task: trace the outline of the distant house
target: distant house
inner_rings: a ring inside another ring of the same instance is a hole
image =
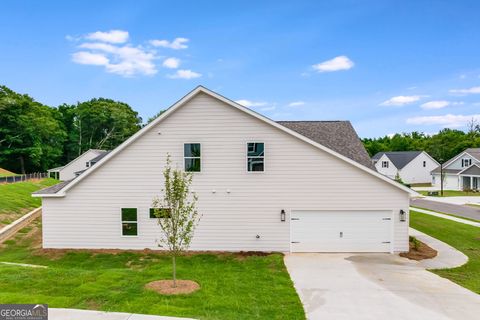
[[[378,172],[392,179],[396,179],[398,177],[405,183],[411,184],[422,183],[431,183],[431,171],[437,167],[440,164],[427,153],[423,151],[398,151],[396,152],[380,152],[373,156],[372,160]]]
[[[64,166],[51,169],[47,170],[50,177],[63,181],[70,180],[74,178],[90,167],[106,155],[109,151],[94,149],[90,149]]]
[[[458,190],[473,189],[475,190],[480,189],[480,148],[469,148],[459,154],[443,164],[443,188],[446,190]],[[441,188],[441,181],[440,177],[441,171],[439,166],[431,172],[432,178],[432,184],[436,187]]]

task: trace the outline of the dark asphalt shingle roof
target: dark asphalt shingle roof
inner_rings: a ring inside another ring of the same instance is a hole
[[[33,194],[54,194],[61,190],[64,187],[70,183],[73,179],[71,180],[63,181],[55,185],[33,192]]]
[[[103,152],[94,158],[89,161],[93,164],[101,160],[102,159],[112,151],[103,151]]]
[[[444,163],[444,167],[448,166],[449,165],[461,154],[465,152],[469,154],[473,157],[480,161],[480,148],[468,148],[455,156]]]
[[[463,174],[468,175],[480,175],[480,167],[476,164],[474,164],[469,167],[469,168],[462,172],[462,176]]]
[[[463,170],[457,169],[447,169],[443,168],[443,173],[447,173],[456,174],[460,172],[461,171]],[[441,171],[440,166],[431,171],[431,173],[441,173]]]
[[[277,123],[297,132],[310,139],[334,151],[371,169],[376,170],[373,165],[367,152],[353,127],[349,121],[277,121]]]
[[[379,152],[372,157],[373,160],[377,160],[381,158],[381,156],[385,154],[390,159],[397,169],[401,169],[404,167],[419,155],[423,152],[421,151],[393,151],[391,152]]]

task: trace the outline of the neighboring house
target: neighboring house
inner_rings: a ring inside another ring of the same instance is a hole
[[[423,151],[396,151],[394,152],[379,152],[372,157],[372,161],[374,164],[377,171],[382,174],[392,179],[396,179],[398,177],[405,183],[409,184],[426,183],[431,183],[431,171],[437,167],[440,164],[427,153]]]
[[[469,148],[454,157],[443,164],[443,188],[446,190],[458,190],[473,189],[475,190],[480,189],[480,148]],[[441,188],[440,167],[438,167],[431,172],[432,178],[432,184],[439,189]]]
[[[81,155],[64,166],[51,169],[47,171],[50,177],[63,181],[71,180],[80,174],[98,161],[104,156],[109,153],[108,151],[95,149],[90,149]]]
[[[409,199],[415,192],[373,170],[366,152],[349,122],[275,122],[204,87],[197,87],[162,114],[107,155],[94,166],[73,180],[34,193],[34,197],[42,197],[43,248],[83,248],[158,249],[157,240],[160,236],[158,222],[150,214],[152,199],[162,194],[164,165],[169,154],[174,166],[193,172],[193,189],[199,198],[197,206],[202,217],[194,236],[191,250],[310,252],[389,252],[408,251],[408,217]]]

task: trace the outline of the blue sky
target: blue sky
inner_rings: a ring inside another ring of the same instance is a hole
[[[207,1],[17,1],[2,1],[0,20],[0,82],[16,91],[29,94],[39,101],[52,106],[86,100],[95,97],[105,97],[127,102],[145,119],[170,105],[197,85],[201,84],[276,120],[351,120],[361,137],[374,137],[397,132],[421,131],[432,134],[444,127],[464,129],[471,118],[480,118],[480,3],[476,1],[312,1]]]

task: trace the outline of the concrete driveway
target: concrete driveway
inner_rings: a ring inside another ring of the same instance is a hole
[[[480,309],[480,296],[447,280],[427,271],[417,263],[395,255],[387,254],[336,254],[307,253],[303,254],[290,254],[285,256],[285,263],[306,310],[308,319],[387,319],[391,320],[400,319],[424,320],[461,319],[479,319]]]

